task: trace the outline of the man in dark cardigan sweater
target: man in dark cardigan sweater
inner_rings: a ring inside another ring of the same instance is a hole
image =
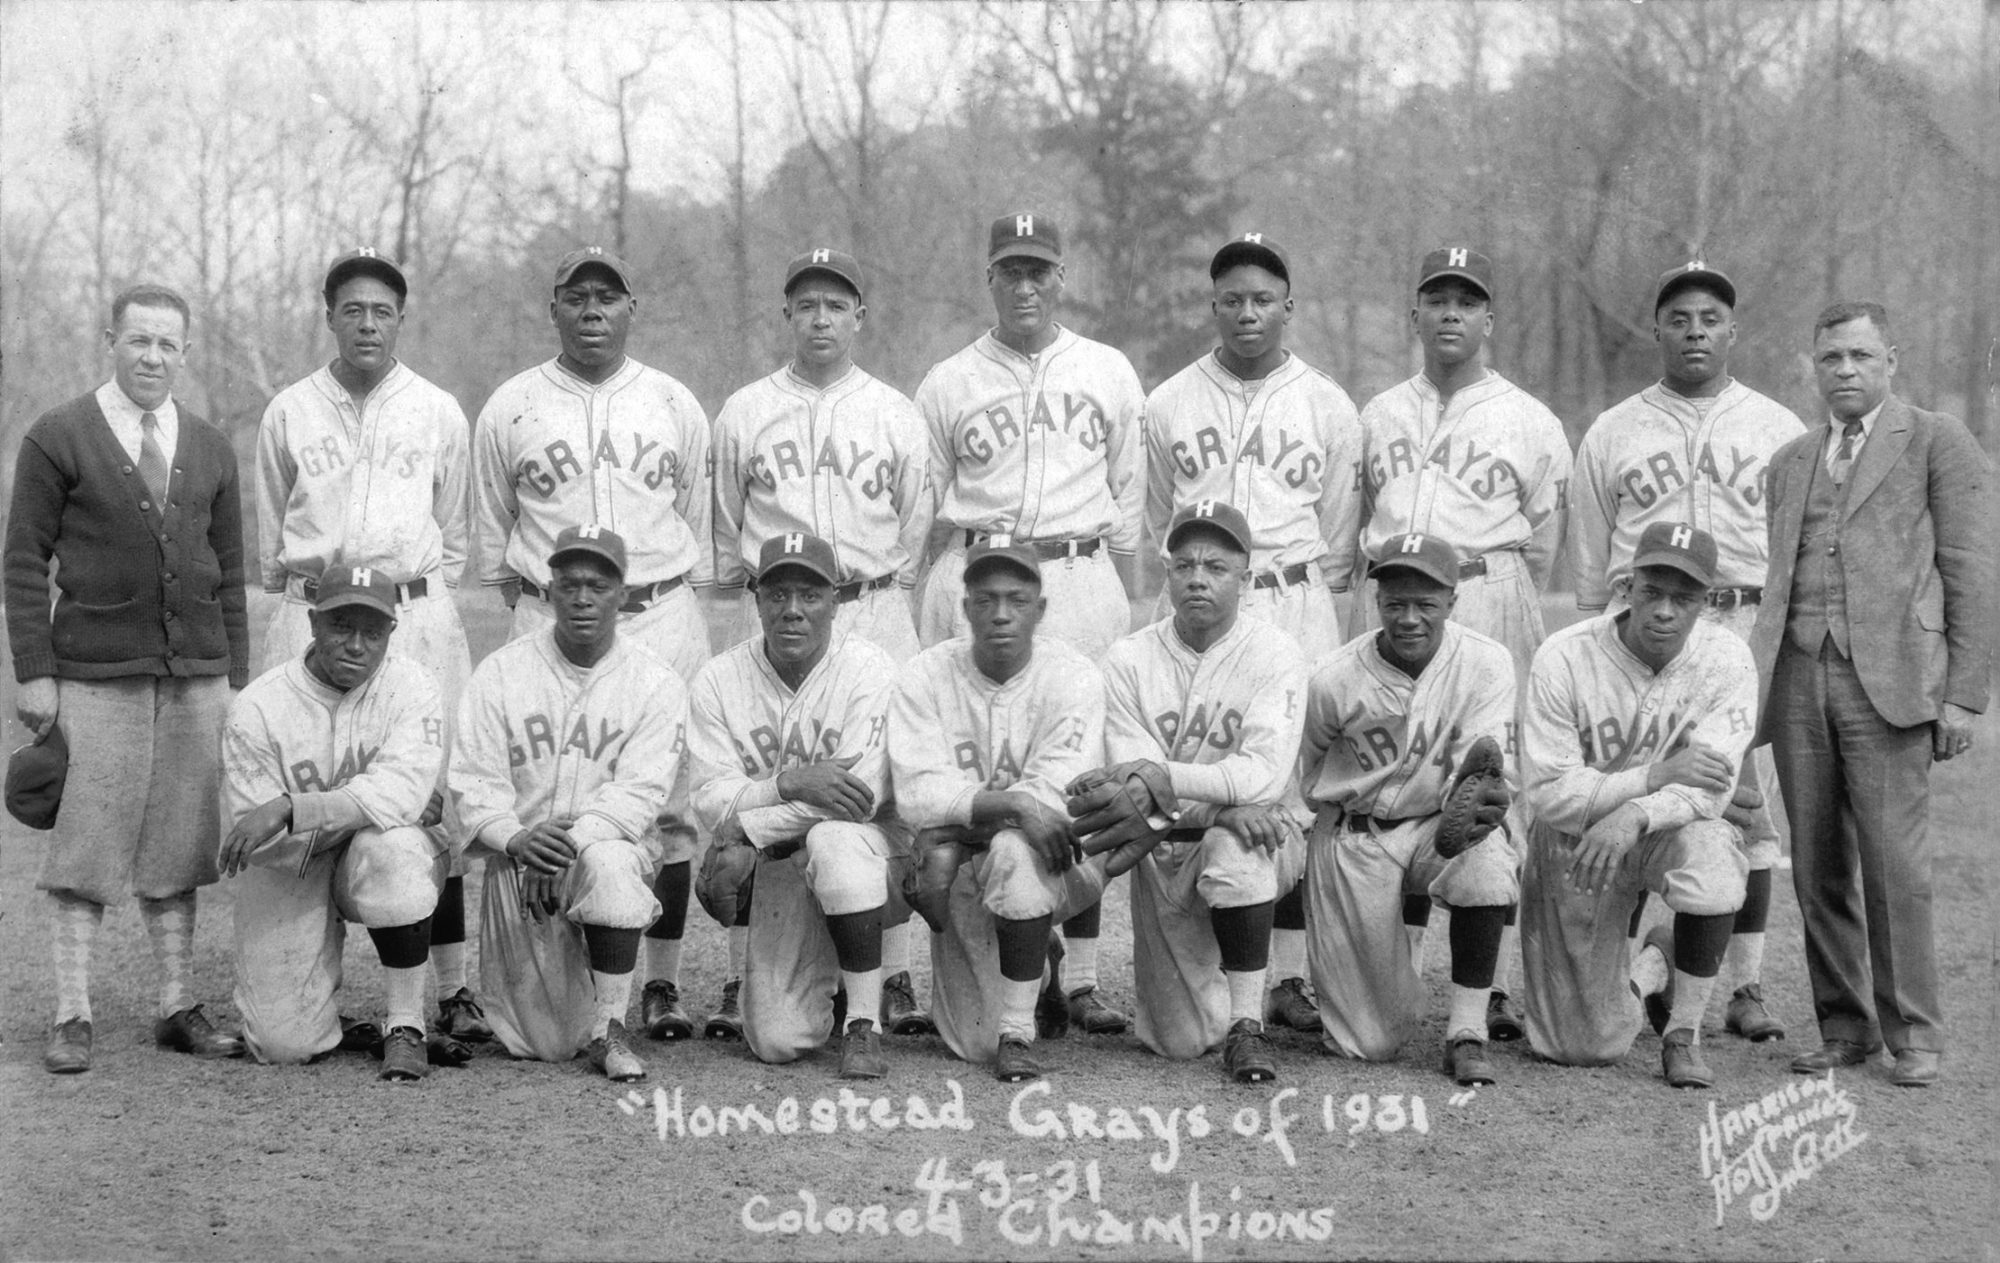
[[[138,286],[117,296],[104,338],[115,376],[101,388],[43,414],[21,442],[4,550],[8,634],[19,689],[17,716],[40,736],[60,720],[72,759],[64,798],[36,884],[51,895],[58,1009],[43,1063],[54,1074],[88,1070],[93,1036],[88,990],[90,950],[106,905],[135,893],[159,969],[157,1044],[205,1058],[241,1055],[241,1039],[216,1029],[186,994],[193,953],[195,890],[218,879],[220,733],[232,692],[247,683],[249,661],[237,464],[226,436],[173,401],[170,388],[184,361],[190,317],[185,299],[161,286]],[[56,592],[51,615],[51,561]]]

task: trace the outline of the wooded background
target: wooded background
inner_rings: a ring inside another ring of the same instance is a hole
[[[1447,240],[1483,246],[1500,269],[1491,363],[1551,405],[1576,437],[1601,410],[1658,375],[1648,302],[1659,271],[1698,255],[1733,275],[1741,292],[1735,375],[1815,418],[1807,353],[1812,315],[1834,297],[1877,299],[1892,310],[1905,397],[1962,415],[1991,449],[1996,431],[1994,294],[2000,263],[2000,0],[1425,3],[794,3],[116,4],[5,0],[0,195],[0,487],[28,422],[108,375],[98,335],[111,294],[141,279],[176,285],[198,316],[182,396],[246,443],[268,398],[332,355],[317,285],[338,251],[366,242],[403,259],[414,289],[399,356],[476,411],[504,378],[555,352],[546,309],[552,261],[575,243],[602,242],[635,264],[641,303],[631,353],[687,382],[712,414],[731,391],[784,362],[779,283],[788,257],[822,243],[852,249],[871,278],[860,362],[902,390],[991,322],[982,276],[986,225],[1020,208],[1055,216],[1069,243],[1067,324],[1127,351],[1149,388],[1211,345],[1205,261],[1227,234],[1262,229],[1294,258],[1293,348],[1364,401],[1421,364],[1406,322],[1418,256]]]

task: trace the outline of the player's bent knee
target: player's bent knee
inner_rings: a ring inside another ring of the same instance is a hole
[[[574,923],[619,928],[646,928],[658,918],[661,908],[652,890],[651,867],[641,846],[620,838],[589,840],[580,847],[570,870],[567,918]]]
[[[1519,902],[1519,869],[1498,830],[1479,844],[1452,859],[1428,892],[1457,907],[1503,906]]]
[[[336,870],[335,888],[337,904],[344,919],[371,929],[414,924],[433,914],[446,876],[448,857],[434,846],[432,836],[421,827],[405,826],[390,829],[362,828],[346,847]]]
[[[826,915],[842,915],[865,911],[883,905],[886,899],[886,844],[877,844],[881,832],[868,825],[831,821],[812,826],[807,835],[805,875],[807,883]]]
[[[1249,846],[1233,831],[1220,827],[1209,827],[1204,833],[1202,841],[1201,874],[1197,882],[1197,891],[1210,908],[1246,907],[1273,901],[1278,897],[1278,880],[1273,856],[1259,848]]]
[[[1024,920],[1053,914],[1060,897],[1060,881],[1045,866],[1038,850],[1020,830],[1002,829],[994,834],[981,865],[982,903],[994,916],[1009,920]]]
[[[1718,820],[1698,820],[1676,830],[1672,847],[1672,865],[1663,875],[1661,890],[1665,904],[1677,913],[1700,916],[1721,915],[1739,910],[1746,895],[1749,860],[1737,844],[1738,834],[1733,826]]]

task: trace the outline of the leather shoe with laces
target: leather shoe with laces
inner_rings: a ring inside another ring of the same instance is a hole
[[[1495,1042],[1515,1042],[1525,1037],[1525,1030],[1522,1021],[1507,992],[1496,987],[1490,994],[1487,1009],[1486,1020],[1488,1039]]]
[[[491,1041],[495,1036],[478,1001],[469,988],[461,987],[454,994],[440,998],[436,1029],[454,1039],[470,1043]]]
[[[1245,1017],[1234,1023],[1227,1034],[1224,1051],[1224,1067],[1235,1081],[1242,1083],[1274,1082],[1277,1075],[1269,1041],[1260,1022]]]
[[[1864,1043],[1829,1037],[1820,1048],[1800,1055],[1792,1059],[1789,1067],[1794,1073],[1813,1074],[1836,1068],[1852,1067],[1863,1064],[1882,1049],[1880,1042]]]
[[[880,1049],[879,1035],[873,1022],[866,1018],[856,1018],[848,1024],[841,1051],[839,1073],[841,1079],[860,1080],[881,1079],[887,1076],[888,1067]]]
[[[614,1082],[640,1081],[646,1077],[647,1070],[643,1062],[631,1049],[627,1032],[622,1022],[614,1020],[609,1023],[606,1035],[592,1040],[589,1046],[589,1054],[592,1066]]]
[[[1322,1029],[1321,1019],[1313,999],[1307,994],[1305,982],[1301,977],[1286,978],[1266,994],[1266,1019],[1269,1024],[1307,1033],[1316,1033]]]
[[[896,1036],[917,1036],[935,1033],[935,1027],[930,1018],[916,1003],[912,979],[908,971],[899,971],[883,980],[880,1019],[880,1028]]]
[[[157,1021],[154,1030],[156,1043],[161,1047],[207,1059],[233,1058],[243,1056],[244,1043],[238,1036],[216,1029],[202,1012],[202,1006],[196,1004]]]
[[[83,1018],[73,1018],[52,1027],[43,1060],[45,1069],[53,1074],[72,1074],[90,1070],[93,1039],[93,1027],[91,1021]]]
[[[1458,1084],[1464,1086],[1492,1085],[1498,1081],[1488,1056],[1486,1042],[1468,1033],[1462,1032],[1449,1040],[1446,1050],[1444,1070]]]
[[[1891,1080],[1896,1086],[1922,1088],[1931,1086],[1939,1081],[1941,1074],[1941,1053],[1914,1049],[1903,1049],[1896,1054]]]
[[[408,1026],[396,1026],[389,1031],[382,1045],[382,1067],[379,1078],[389,1081],[416,1081],[428,1076],[429,1066],[426,1037],[423,1032]]]
[[[693,1023],[681,1004],[677,987],[673,982],[663,979],[653,979],[643,986],[641,998],[641,1015],[644,1034],[654,1040],[675,1041],[692,1037]]]
[[[736,1040],[741,1038],[742,1030],[740,1006],[740,980],[731,980],[724,983],[720,1004],[709,1016],[704,1027],[704,1039]]]
[[[1767,1009],[1762,995],[1761,984],[1751,983],[1735,989],[1727,1006],[1725,1029],[1753,1042],[1785,1038],[1785,1028]]]
[[[1677,1028],[1664,1034],[1662,1041],[1662,1064],[1664,1078],[1669,1085],[1678,1089],[1693,1088],[1700,1089],[1713,1087],[1715,1077],[1703,1060],[1699,1046],[1695,1044],[1693,1031],[1687,1028]]]
[[[1123,1013],[1105,1004],[1094,986],[1072,991],[1068,996],[1067,1005],[1071,1024],[1090,1035],[1114,1035],[1124,1033],[1130,1025],[1130,1019]]]
[[[993,1068],[995,1079],[1007,1083],[1015,1083],[1041,1078],[1045,1074],[1042,1065],[1032,1056],[1029,1043],[1017,1037],[1004,1037],[1000,1040]]]

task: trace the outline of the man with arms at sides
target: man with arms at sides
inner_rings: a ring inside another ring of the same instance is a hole
[[[259,1062],[292,1064],[313,1060],[342,1045],[343,1025],[335,1007],[348,919],[366,927],[384,967],[387,1006],[382,1079],[419,1080],[429,1072],[423,1014],[424,973],[433,916],[449,860],[439,790],[445,755],[445,724],[435,676],[416,659],[388,653],[404,600],[399,585],[381,570],[335,564],[317,574],[308,649],[266,671],[236,698],[224,736],[225,803],[231,826],[221,845],[223,874],[236,877],[235,996],[249,1051]]]
[[[322,574],[335,565],[364,567],[396,586],[397,652],[433,673],[448,722],[471,669],[467,639],[451,594],[461,581],[468,543],[469,425],[455,398],[409,369],[395,356],[408,294],[407,278],[396,264],[370,247],[345,252],[329,266],[322,287],[327,323],[338,350],[333,361],[273,397],[258,428],[255,485],[263,588],[280,598],[265,628],[264,670],[297,660],[314,640],[309,621]],[[463,865],[466,852],[459,852],[431,923],[430,952],[439,982],[438,1031],[447,1038],[490,1040],[492,1031],[466,982]]]
[[[792,534],[814,535],[828,542],[839,562],[833,634],[839,640],[855,634],[879,646],[898,665],[919,650],[911,602],[932,511],[928,482],[928,441],[922,419],[908,398],[855,365],[852,351],[866,319],[861,268],[851,255],[818,247],[794,258],[787,269],[783,309],[794,340],[792,362],[730,396],[714,425],[715,567],[720,592],[741,592],[768,540]],[[897,1034],[927,1034],[932,1026],[915,1002],[910,974],[911,926],[908,918],[884,928],[883,1028]],[[745,925],[730,928],[730,988],[742,974],[749,910],[747,899],[738,909]],[[734,1034],[720,1012],[709,1018],[707,1034]]]
[[[695,592],[713,583],[708,421],[698,402],[681,382],[626,355],[625,348],[638,307],[629,264],[600,246],[569,251],[557,264],[549,311],[562,347],[559,355],[504,382],[480,412],[473,441],[473,554],[479,583],[499,587],[512,610],[514,638],[548,630],[553,611],[546,560],[557,536],[570,527],[592,525],[620,534],[632,551],[620,619],[623,635],[661,659],[686,684],[710,657],[707,626]],[[654,888],[663,912],[645,936],[642,1021],[651,1038],[673,1040],[691,1037],[694,1024],[679,1002],[679,970],[696,842],[683,770],[667,779],[676,787],[656,826],[665,850]]]
[[[1429,990],[1401,919],[1403,900],[1411,896],[1441,902],[1449,909],[1451,996],[1444,1070],[1463,1086],[1493,1083],[1485,1019],[1506,909],[1517,902],[1519,861],[1506,830],[1496,827],[1511,797],[1501,772],[1516,743],[1516,695],[1511,654],[1500,643],[1450,620],[1460,560],[1441,539],[1412,534],[1390,541],[1370,571],[1381,629],[1358,636],[1314,669],[1309,686],[1301,762],[1307,800],[1316,810],[1304,884],[1312,904],[1312,966],[1329,1050],[1347,1056],[1380,1061],[1396,1057],[1429,1007]],[[1446,825],[1446,801],[1468,773],[1488,777],[1477,822]]]
[[[70,749],[67,789],[36,884],[50,896],[57,1011],[43,1063],[54,1074],[89,1070],[94,1036],[88,988],[91,951],[106,906],[136,893],[158,971],[157,1044],[203,1057],[240,1056],[241,1039],[215,1029],[186,992],[193,964],[195,890],[218,879],[220,739],[232,693],[249,681],[238,465],[226,436],[171,398],[189,346],[190,313],[183,297],[163,287],[142,284],[117,295],[103,339],[114,376],[95,391],[44,413],[21,440],[5,538],[6,614],[20,721],[40,737],[58,723]]]
[[[1220,247],[1209,265],[1218,347],[1158,387],[1146,401],[1148,539],[1158,542],[1175,510],[1206,499],[1241,506],[1252,533],[1251,577],[1242,597],[1242,611],[1278,626],[1300,644],[1310,665],[1338,649],[1342,638],[1333,595],[1347,592],[1355,566],[1361,505],[1358,476],[1363,437],[1354,405],[1340,385],[1282,345],[1294,306],[1287,255],[1264,234],[1251,232]],[[1275,910],[1268,1020],[1306,1032],[1321,1027],[1305,985],[1306,928],[1304,892],[1296,886],[1281,897]]]
[[[1927,1087],[1939,1078],[1944,1039],[1932,916],[1932,845],[1929,833],[1929,768],[1972,747],[1974,719],[1988,704],[1995,597],[1996,510],[1993,466],[1958,419],[1909,406],[1891,392],[1897,354],[1886,311],[1873,303],[1836,303],[1818,315],[1813,332],[1814,371],[1831,420],[1790,443],[1772,459],[1770,481],[1770,576],[1753,638],[1767,686],[1761,734],[1771,742],[1793,838],[1794,874],[1822,1048],[1795,1058],[1792,1069],[1807,1074],[1864,1063],[1884,1042],[1895,1057],[1893,1083]]]
[[[1081,336],[1055,320],[1066,282],[1060,230],[1047,215],[1025,212],[1000,217],[991,225],[986,276],[997,319],[993,329],[929,371],[914,398],[928,425],[936,526],[932,533],[934,560],[920,599],[919,635],[927,647],[968,631],[961,603],[966,551],[986,535],[1000,533],[1037,554],[1048,612],[1039,634],[1064,640],[1093,662],[1130,629],[1144,499],[1142,414],[1145,392],[1123,352]],[[1096,985],[1100,908],[1094,904],[1065,921],[1069,980],[1077,994],[1057,1018],[1096,1034],[1122,1033],[1130,1020],[1103,1002]]]
[[[1528,1035],[1537,1054],[1567,1065],[1603,1065],[1621,1060],[1638,1032],[1641,1007],[1662,1039],[1662,1076],[1675,1088],[1707,1088],[1715,1083],[1699,1045],[1701,1023],[1744,892],[1748,866],[1736,827],[1723,819],[1754,731],[1757,682],[1749,647],[1731,631],[1700,617],[1718,558],[1713,537],[1691,524],[1660,522],[1643,530],[1633,557],[1629,608],[1572,625],[1553,635],[1536,657],[1528,690],[1523,736],[1523,776],[1530,820],[1523,881],[1523,971]],[[1674,915],[1670,926],[1655,926],[1635,956],[1630,937],[1647,893],[1658,893]]]
[[[514,1056],[564,1062],[587,1047],[594,1068],[616,1082],[644,1078],[646,1067],[632,1050],[624,1024],[643,930],[661,912],[649,881],[660,857],[654,822],[667,803],[684,756],[686,689],[676,674],[646,649],[621,635],[621,608],[628,602],[626,541],[606,528],[588,525],[564,529],[540,571],[550,575],[551,628],[510,641],[477,666],[463,701],[448,781],[466,832],[489,851],[482,905],[481,985],[496,1035]]]
[[[886,652],[861,636],[836,637],[840,569],[831,545],[816,536],[794,532],[770,537],[761,548],[754,592],[763,633],[724,652],[704,667],[691,689],[689,738],[696,784],[692,798],[702,826],[714,839],[700,882],[704,900],[729,913],[755,879],[742,998],[743,1035],[755,1055],[767,1062],[793,1061],[826,1042],[837,984],[849,1000],[839,1069],[842,1078],[877,1079],[887,1074],[877,1035],[891,857],[907,856],[907,833],[887,813],[886,707],[897,669]]]
[[[1748,641],[1764,591],[1767,566],[1766,480],[1769,458],[1805,428],[1792,411],[1729,376],[1728,356],[1737,336],[1736,289],[1729,277],[1697,261],[1670,270],[1659,279],[1654,306],[1654,333],[1662,354],[1662,379],[1599,416],[1581,440],[1575,463],[1566,534],[1581,610],[1600,614],[1629,580],[1633,551],[1644,528],[1656,521],[1687,521],[1710,533],[1718,543],[1717,586],[1710,590],[1702,616],[1727,626]],[[1747,891],[1723,965],[1736,984],[1727,1009],[1726,1028],[1754,1041],[1784,1037],[1784,1028],[1765,1006],[1760,976],[1773,870],[1781,845],[1767,806],[1758,805],[1742,833],[1750,863]],[[1744,798],[1760,797],[1772,779],[1749,760],[1743,770]]]
[[[1077,843],[1065,806],[1067,785],[1102,762],[1104,705],[1099,670],[1066,642],[1037,632],[1045,609],[1039,555],[1001,535],[974,544],[964,565],[964,612],[973,632],[927,649],[908,664],[890,702],[888,740],[898,813],[916,833],[918,872],[904,889],[932,928],[934,1021],[949,1047],[963,1059],[992,1066],[997,1079],[1015,1083],[1044,1073],[1031,1050],[1053,915],[1076,904],[1063,879],[1075,862]]]

